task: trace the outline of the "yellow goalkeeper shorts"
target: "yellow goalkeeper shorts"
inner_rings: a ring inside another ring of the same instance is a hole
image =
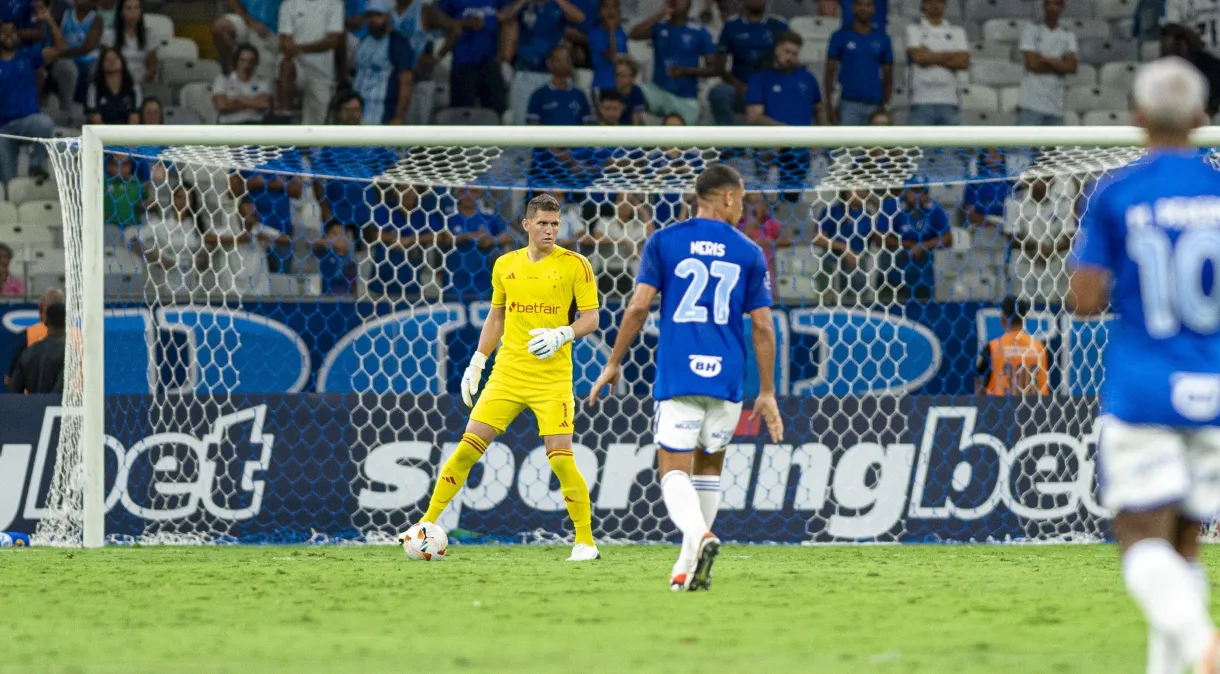
[[[565,398],[562,393],[529,391],[512,391],[509,387],[489,381],[487,386],[480,394],[470,416],[471,420],[487,424],[501,434],[525,408],[532,409],[536,418],[540,436],[568,435],[573,433],[574,411],[574,400],[570,393]]]

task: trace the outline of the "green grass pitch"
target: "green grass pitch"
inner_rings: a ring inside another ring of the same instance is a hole
[[[1115,550],[1109,545],[1023,546],[837,546],[833,547],[725,546],[709,593],[670,593],[665,582],[677,548],[671,546],[603,547],[603,560],[583,565],[566,564],[566,546],[453,546],[442,563],[410,562],[396,546],[116,548],[91,551],[35,549],[0,551],[0,672],[673,672],[1139,672],[1143,669],[1144,626],[1122,587]],[[1208,548],[1206,559],[1220,564],[1220,549]]]

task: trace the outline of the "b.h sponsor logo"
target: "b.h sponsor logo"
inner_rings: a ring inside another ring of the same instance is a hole
[[[712,378],[720,374],[722,367],[722,357],[718,356],[696,355],[689,356],[690,362],[690,368],[693,373],[701,377],[708,378]]]

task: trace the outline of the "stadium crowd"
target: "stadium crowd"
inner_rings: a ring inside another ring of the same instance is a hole
[[[48,9],[43,0],[13,0],[0,10],[0,134],[38,138],[71,133],[78,124],[228,123],[633,125],[637,124],[798,125],[1125,124],[1127,91],[1138,60],[1165,53],[1183,55],[1216,80],[1218,39],[1207,7],[1169,0],[1158,22],[1142,22],[1133,0],[926,0],[893,5],[887,0],[697,0],[477,0],[232,0],[210,30],[219,61],[200,60],[198,44],[174,35],[166,16],[145,13],[141,0],[81,0]],[[1011,292],[1038,303],[1057,303],[1064,295],[1063,259],[1071,243],[1084,181],[1022,177],[1030,159],[987,148],[974,157],[957,157],[951,185],[920,179],[933,156],[897,157],[881,151],[638,152],[533,150],[529,187],[551,188],[564,205],[564,242],[593,257],[607,293],[627,290],[636,256],[649,232],[683,216],[688,208],[681,193],[595,192],[569,176],[598,173],[611,165],[649,175],[690,173],[711,159],[729,160],[774,189],[750,193],[741,228],[766,248],[780,296],[994,299]],[[359,296],[487,293],[489,263],[500,250],[516,245],[521,194],[479,188],[427,190],[378,178],[404,159],[390,148],[286,150],[257,168],[205,179],[139,148],[107,160],[106,222],[113,292],[120,277],[160,296],[200,293]],[[60,215],[44,145],[0,137],[0,174],[8,199],[0,209],[0,293],[22,297],[62,283]],[[877,172],[880,182],[903,188],[826,191],[837,172]],[[807,190],[816,171],[823,191]]]

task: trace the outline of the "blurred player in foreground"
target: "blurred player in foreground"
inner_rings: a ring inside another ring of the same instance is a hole
[[[762,415],[774,442],[784,435],[774,391],[775,334],[772,320],[768,268],[762,249],[735,227],[742,214],[744,187],[739,173],[724,164],[708,166],[696,180],[697,217],[659,230],[648,239],[641,257],[635,291],[625,311],[610,359],[587,400],[594,405],[604,387],[616,383],[621,373],[621,363],[648,318],[653,298],[661,293],[660,332],[653,397],[657,401],[655,434],[659,477],[669,517],[684,536],[681,551],[670,578],[671,590],[710,589],[711,567],[719,550],[719,541],[710,530],[720,502],[720,477],[726,445],[734,434],[742,409],[746,354],[743,313],[752,318],[752,335],[761,386],[754,404],[754,416]]]
[[[1184,60],[1172,56],[1142,66],[1133,86],[1133,121],[1145,130],[1148,155],[1100,181],[1085,213],[1072,256],[1071,299],[1077,315],[1098,316],[1111,305],[1115,314],[1106,351],[1099,454],[1104,504],[1113,511],[1125,585],[1149,623],[1147,671],[1151,674],[1178,674],[1187,665],[1200,674],[1217,672],[1218,637],[1208,611],[1208,579],[1198,556],[1200,529],[1220,511],[1220,292],[1220,175],[1191,144],[1191,131],[1206,124],[1207,84],[1198,71]]]
[[[560,222],[560,204],[548,194],[530,200],[522,223],[528,235],[528,246],[499,257],[492,270],[493,297],[477,348],[461,382],[462,398],[469,407],[478,391],[487,359],[500,346],[493,372],[472,411],[466,430],[454,454],[444,463],[422,522],[435,522],[466,481],[470,471],[489,445],[526,407],[534,412],[552,470],[558,477],[565,503],[574,526],[575,544],[569,561],[586,561],[600,558],[591,530],[591,509],[588,485],[576,466],[572,451],[574,408],[572,353],[570,342],[597,330],[599,305],[596,282],[589,262],[581,255],[556,245]]]

